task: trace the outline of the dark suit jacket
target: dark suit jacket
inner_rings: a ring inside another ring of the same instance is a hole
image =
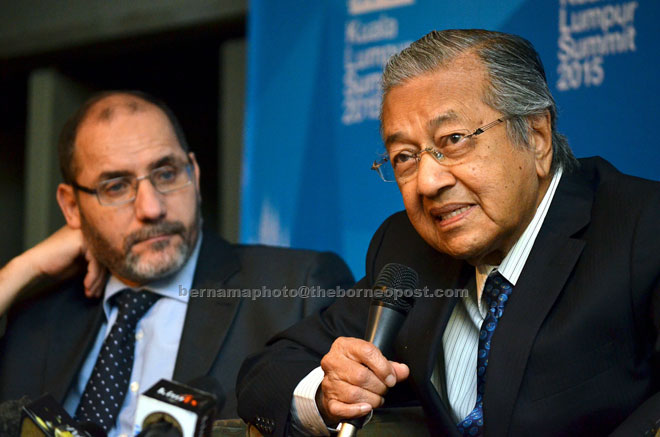
[[[660,187],[658,183],[622,175],[601,158],[582,160],[581,170],[563,175],[544,223],[493,337],[485,388],[484,405],[485,436],[605,435],[616,430],[621,435],[642,435],[660,422],[660,339]],[[303,321],[272,340],[267,350],[248,359],[242,367],[237,385],[240,416],[251,423],[272,421],[277,436],[286,429],[292,392],[299,380],[315,367],[338,335],[363,337],[369,300],[341,299],[320,316]],[[396,339],[394,359],[410,365],[411,377],[388,393],[386,406],[415,401],[422,405],[432,435],[458,435],[446,401],[445,386],[437,390],[429,381],[437,360],[443,358],[442,335],[458,298],[418,298]],[[385,264],[395,262],[413,267],[420,274],[420,285],[432,289],[458,289],[474,287],[474,268],[437,252],[420,239],[404,213],[397,213],[384,222],[372,240],[367,257],[367,275],[357,286],[369,287]]]
[[[79,279],[66,286],[13,306],[7,315],[8,323],[4,337],[0,339],[0,400],[16,399],[24,395],[34,398],[46,392],[50,393],[59,401],[63,401],[93,343],[103,318],[101,301],[84,298],[82,283]],[[184,383],[203,375],[213,375],[220,384],[226,399],[219,416],[223,418],[237,417],[234,384],[240,364],[246,356],[262,347],[268,338],[306,316],[317,312],[332,300],[317,298],[262,298],[254,300],[243,298],[208,298],[190,296],[173,378]],[[343,261],[335,254],[259,246],[234,246],[205,230],[193,282],[194,289],[238,289],[295,287],[305,285],[329,288],[350,285],[354,279]]]

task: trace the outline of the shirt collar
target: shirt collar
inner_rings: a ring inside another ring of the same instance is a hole
[[[489,275],[496,270],[515,287],[524,266],[528,258],[534,243],[546,216],[563,172],[561,166],[554,174],[547,191],[537,209],[533,218],[521,236],[507,254],[499,266],[485,265],[480,265],[476,267],[476,275],[477,291],[482,290]]]
[[[180,293],[180,288],[189,289],[192,287],[192,283],[200,250],[202,238],[202,233],[200,229],[199,239],[198,237],[195,247],[190,256],[182,268],[172,275],[155,281],[151,283],[143,285],[140,289],[147,289],[166,298],[175,299],[187,305],[189,298],[188,293]],[[114,275],[111,275],[105,287],[103,302],[104,311],[107,319],[109,318],[110,308],[109,300],[117,293],[127,288],[125,284]]]

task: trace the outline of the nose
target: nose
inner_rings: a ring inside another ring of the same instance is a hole
[[[421,155],[416,176],[417,180],[417,190],[420,195],[432,198],[436,196],[444,189],[452,186],[456,183],[456,179],[450,168],[437,162],[429,153],[425,153]]]
[[[135,213],[138,220],[145,222],[153,222],[158,221],[165,217],[167,211],[166,208],[164,195],[157,191],[148,178],[139,181],[137,188],[136,197],[134,203]]]

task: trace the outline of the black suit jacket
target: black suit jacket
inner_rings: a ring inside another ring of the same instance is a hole
[[[660,184],[623,175],[599,157],[581,161],[581,170],[563,176],[542,227],[493,337],[484,396],[485,436],[605,435],[615,431],[622,435],[643,435],[660,423],[660,339]],[[277,425],[274,435],[282,435],[286,428],[292,392],[300,379],[315,367],[338,335],[363,337],[369,300],[340,299],[320,316],[303,321],[272,340],[268,349],[248,359],[242,367],[237,385],[240,415],[248,422],[271,420]],[[419,297],[396,339],[394,359],[410,365],[411,377],[388,393],[386,403],[392,406],[411,401],[421,403],[432,435],[459,435],[450,416],[445,387],[435,388],[430,381],[432,372],[443,356],[442,335],[458,298]],[[369,288],[384,265],[393,261],[413,267],[420,274],[420,285],[433,289],[460,289],[474,287],[474,268],[435,251],[420,238],[404,213],[397,213],[384,222],[372,240],[367,257],[367,275],[357,286]],[[273,378],[287,368],[286,378]]]
[[[59,401],[63,401],[92,345],[103,319],[101,300],[84,298],[82,282],[79,278],[65,286],[12,306],[7,316],[6,334],[0,339],[0,400],[16,399],[24,395],[34,398],[48,391]],[[213,375],[220,384],[226,399],[219,418],[237,417],[234,384],[240,364],[246,356],[262,347],[268,338],[306,316],[315,313],[331,303],[331,299],[269,298],[252,299],[236,297],[209,298],[190,296],[173,377],[176,381],[187,382],[202,375]],[[335,254],[259,246],[234,246],[205,230],[193,281],[194,289],[238,289],[296,287],[308,284],[328,288],[350,285],[354,279],[343,261]]]

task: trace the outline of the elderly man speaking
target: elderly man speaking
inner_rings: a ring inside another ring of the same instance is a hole
[[[450,30],[430,33],[390,59],[383,76],[382,132],[387,155],[373,166],[384,180],[397,182],[406,210],[387,219],[375,234],[368,251],[366,277],[355,287],[370,288],[384,265],[394,262],[412,267],[420,276],[420,288],[470,290],[463,297],[419,297],[395,339],[393,361],[386,359],[376,347],[363,340],[369,299],[341,299],[319,316],[304,321],[273,339],[267,349],[244,362],[237,386],[240,415],[267,434],[329,435],[329,429],[346,419],[364,416],[380,405],[421,404],[431,435],[549,436],[564,435],[649,435],[660,419],[660,365],[658,361],[660,312],[660,184],[621,174],[602,158],[575,159],[564,137],[556,131],[557,113],[539,56],[529,42],[517,36],[481,30]]]

